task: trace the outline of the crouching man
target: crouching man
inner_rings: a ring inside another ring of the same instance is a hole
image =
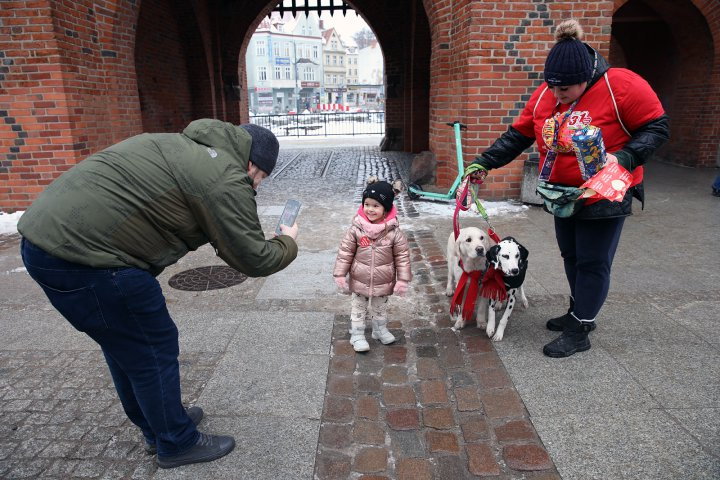
[[[233,437],[203,434],[195,428],[204,414],[198,406],[185,409],[181,403],[178,330],[167,310],[161,287],[155,276],[189,252],[209,242],[228,265],[252,277],[268,276],[288,266],[297,256],[297,225],[282,228],[283,234],[266,241],[258,218],[255,195],[258,184],[274,170],[279,148],[278,141],[270,131],[256,125],[237,126],[217,120],[205,119],[191,122],[182,133],[140,134],[88,157],[55,180],[22,216],[17,228],[22,235],[21,254],[29,275],[41,286],[53,306],[77,329],[99,343],[126,415],[142,430],[148,453],[157,453],[158,466],[165,468],[214,460],[231,452],[235,444]]]

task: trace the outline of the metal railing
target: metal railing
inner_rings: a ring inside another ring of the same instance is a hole
[[[376,111],[374,112],[343,112],[305,113],[297,115],[257,115],[249,117],[251,122],[269,129],[279,137],[325,136],[334,135],[353,135],[384,134],[385,128],[385,111]]]

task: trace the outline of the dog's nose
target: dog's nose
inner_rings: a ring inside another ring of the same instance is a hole
[[[478,256],[482,256],[486,253],[484,253],[484,248],[482,247],[477,247],[476,250]]]
[[[515,268],[511,269],[511,274],[513,275],[517,275],[519,273],[519,269],[518,268]]]

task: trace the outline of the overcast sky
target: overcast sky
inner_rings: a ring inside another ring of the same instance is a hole
[[[346,15],[343,16],[342,11],[337,11],[331,16],[329,12],[323,12],[320,18],[323,20],[325,29],[326,28],[334,27],[338,32],[342,38],[343,42],[348,43],[355,43],[352,39],[353,35],[364,28],[370,28],[361,16],[357,15],[354,10],[348,10]]]

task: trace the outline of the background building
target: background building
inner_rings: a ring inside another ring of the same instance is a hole
[[[274,12],[270,18],[264,18],[252,36],[247,51],[246,56],[249,109],[253,114],[278,114],[316,108],[320,99],[322,72],[322,38],[317,14],[313,12],[309,16],[300,15],[295,18],[289,15],[282,17]]]
[[[323,41],[324,93],[324,100],[328,103],[332,103],[343,104],[346,98],[345,94],[347,90],[346,73],[346,49],[338,33],[333,27],[322,32]]]
[[[358,63],[358,81],[357,85],[358,93],[358,103],[363,107],[369,109],[383,109],[384,97],[384,73],[383,66],[384,62],[381,48],[376,39],[368,46],[359,50],[357,59]]]

